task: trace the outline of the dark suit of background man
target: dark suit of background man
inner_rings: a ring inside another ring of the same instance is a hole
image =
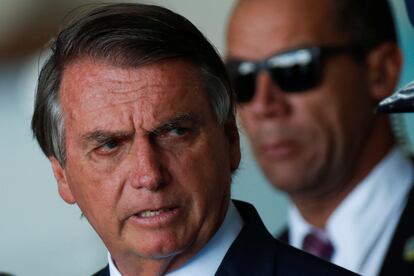
[[[186,19],[164,8],[135,4],[118,4],[99,7],[81,16],[61,31],[52,46],[52,54],[40,72],[32,125],[36,138],[52,165],[60,195],[68,203],[78,205],[107,247],[109,265],[100,271],[97,275],[227,275],[302,275],[306,272],[315,275],[346,275],[351,273],[274,240],[264,227],[254,208],[250,204],[230,201],[230,185],[233,172],[237,169],[240,159],[239,138],[233,111],[233,96],[223,63],[213,48],[199,31]]]
[[[229,21],[227,64],[236,92],[240,117],[258,163],[271,184],[288,194],[291,204],[288,216],[288,228],[280,238],[296,247],[306,250],[363,275],[414,275],[414,236],[402,233],[408,229],[413,233],[414,218],[407,213],[413,204],[413,164],[397,147],[388,116],[375,114],[374,110],[379,101],[391,94],[398,80],[401,64],[401,54],[396,42],[396,35],[389,5],[385,0],[239,0],[236,5]]]

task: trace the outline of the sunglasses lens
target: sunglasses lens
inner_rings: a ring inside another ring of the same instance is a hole
[[[320,78],[318,71],[318,67],[313,64],[310,64],[306,66],[301,65],[283,68],[273,68],[269,70],[273,81],[283,90],[288,93],[303,92],[314,87],[318,85]]]
[[[270,58],[267,63],[267,68],[274,83],[278,85],[280,89],[281,89],[288,93],[303,92],[318,85],[320,80],[320,63],[316,55],[308,49],[303,49],[296,51],[287,53]]]
[[[237,98],[237,102],[244,103],[251,101],[254,95],[256,87],[256,79],[258,71],[265,70],[269,73],[274,84],[286,93],[298,93],[305,92],[319,85],[321,78],[321,70],[320,49],[316,48],[303,48],[279,54],[258,63],[247,61],[230,61],[227,65],[228,70]]]
[[[255,90],[256,82],[256,73],[255,64],[248,62],[230,62],[227,66],[231,81],[236,94],[236,99],[238,103],[244,103],[249,102],[253,98]]]
[[[235,77],[233,83],[237,98],[237,102],[242,103],[249,102],[253,97],[255,89],[255,84],[256,74],[250,74],[244,75],[240,75]]]

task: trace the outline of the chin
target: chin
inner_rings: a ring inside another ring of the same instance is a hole
[[[153,240],[152,243],[140,248],[143,256],[148,258],[155,259],[159,259],[168,258],[184,253],[190,246],[190,242],[180,241],[174,240],[174,237],[170,238],[155,240]]]
[[[141,258],[144,259],[160,260],[173,257],[183,252],[181,250],[177,248],[165,248],[165,246],[152,246],[144,247],[140,246],[139,248],[132,246],[131,246],[129,250],[132,254]]]
[[[283,173],[279,173],[282,171],[280,170],[274,170],[270,173],[266,175],[266,176],[268,180],[273,186],[275,188],[288,194],[295,193],[305,188],[304,186],[306,186],[306,182],[303,178],[298,178],[298,176],[303,176],[303,174],[297,173],[286,175]]]

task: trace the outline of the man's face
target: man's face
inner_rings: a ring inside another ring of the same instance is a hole
[[[177,255],[189,257],[209,240],[222,222],[228,206],[231,172],[237,168],[240,158],[237,129],[225,129],[219,125],[208,102],[199,71],[193,66],[183,61],[173,60],[137,68],[119,68],[100,61],[81,59],[71,64],[65,69],[60,90],[60,99],[65,118],[66,162],[62,168],[53,158],[52,164],[59,183],[59,191],[64,200],[70,203],[77,203],[84,214],[103,240],[115,259],[157,259]]]
[[[269,74],[264,71],[258,74],[255,95],[251,101],[238,106],[239,115],[256,157],[265,174],[273,185],[291,194],[307,192],[319,192],[331,190],[333,185],[339,183],[349,176],[352,164],[366,139],[374,117],[372,113],[374,102],[369,94],[366,73],[363,64],[357,62],[348,54],[338,54],[327,58],[324,63],[321,84],[301,93],[287,94],[271,81]],[[335,27],[329,1],[277,0],[259,0],[257,1],[242,1],[237,7],[230,22],[228,33],[228,58],[232,58],[256,61],[261,60],[276,53],[305,46],[336,45],[346,45],[346,38]]]

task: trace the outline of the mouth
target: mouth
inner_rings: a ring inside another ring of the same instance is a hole
[[[175,208],[163,208],[159,209],[153,210],[148,210],[142,211],[136,214],[135,215],[140,218],[149,218],[158,216],[164,213],[170,212]]]
[[[296,154],[298,153],[299,149],[299,145],[296,143],[292,141],[282,141],[284,142],[280,142],[267,144],[260,146],[260,151],[263,157],[267,159],[278,161],[279,161],[291,158]]]
[[[160,208],[156,208],[146,209],[138,212],[132,215],[130,219],[133,223],[141,226],[150,227],[158,227],[172,223],[179,218],[181,212],[181,208],[177,207],[162,207]]]

